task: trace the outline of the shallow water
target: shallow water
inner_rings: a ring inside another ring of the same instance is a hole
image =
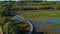
[[[49,18],[44,18],[44,20],[46,20],[48,22],[53,22],[60,23],[60,18],[57,18],[51,17]]]
[[[60,26],[52,26],[48,24],[45,24],[42,22],[46,21],[50,23],[51,22],[55,23],[59,23],[60,25],[60,18],[48,17],[50,18],[41,18],[37,21],[36,21],[33,19],[31,19],[31,24],[32,22],[33,26],[40,26],[38,27],[43,26],[48,28],[49,27],[57,31],[60,31]],[[19,20],[19,21],[21,20],[17,17],[15,16],[12,18]]]

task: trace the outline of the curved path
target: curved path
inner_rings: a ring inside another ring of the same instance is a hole
[[[23,17],[19,15],[16,15],[17,17],[22,19],[26,21],[29,26],[30,24],[30,29],[29,34],[31,34],[33,30],[33,25]]]

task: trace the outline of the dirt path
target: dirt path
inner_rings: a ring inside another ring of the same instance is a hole
[[[3,34],[1,26],[0,27],[0,34]]]

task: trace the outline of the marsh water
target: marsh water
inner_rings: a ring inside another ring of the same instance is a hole
[[[60,18],[50,17],[45,18],[47,17],[45,17],[41,17],[43,18],[35,19],[30,19],[32,24],[34,25],[32,26],[35,26],[42,27],[40,26],[48,28],[49,27],[56,31],[60,31],[60,26],[53,26],[48,24],[44,24],[44,22],[52,23],[56,23],[60,24]],[[17,17],[15,16],[12,18],[19,20],[19,21],[21,20]]]

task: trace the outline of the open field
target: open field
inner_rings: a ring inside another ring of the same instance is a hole
[[[27,11],[24,10],[22,11],[18,11],[17,13],[21,15],[23,15],[28,18],[35,18],[46,17],[55,17],[60,18],[60,10],[25,10]]]

